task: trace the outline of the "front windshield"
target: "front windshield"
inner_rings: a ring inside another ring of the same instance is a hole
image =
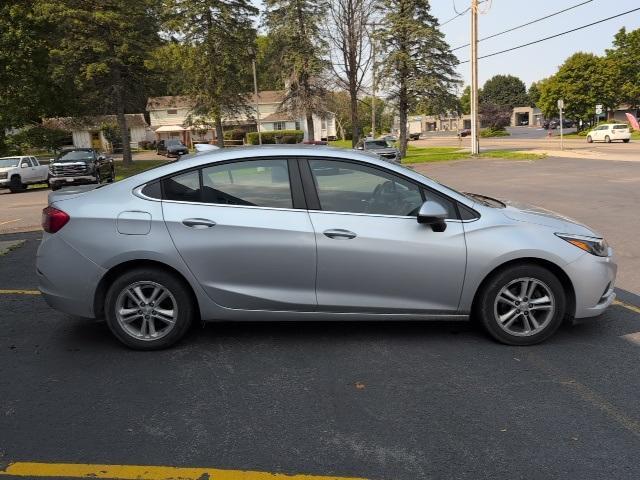
[[[13,167],[17,166],[19,162],[19,158],[15,157],[11,157],[13,158],[6,158],[0,159],[0,168]]]
[[[166,144],[169,145],[180,145],[183,143],[179,140],[168,140]]]
[[[86,150],[75,150],[61,153],[59,157],[57,158],[56,162],[63,162],[84,161],[88,161],[93,160],[93,152]]]
[[[384,140],[375,140],[373,141],[366,141],[365,143],[365,147],[366,149],[387,148],[389,147],[388,143]]]

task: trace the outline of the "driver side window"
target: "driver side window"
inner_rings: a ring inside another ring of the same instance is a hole
[[[329,160],[309,160],[309,163],[322,210],[326,211],[406,216],[415,216],[423,202],[423,198],[418,186],[399,177],[381,170],[354,163]]]

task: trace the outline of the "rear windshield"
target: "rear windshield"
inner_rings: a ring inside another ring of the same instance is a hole
[[[7,167],[14,167],[18,165],[19,159],[20,158],[14,157],[10,158],[6,158],[0,159],[0,168]]]
[[[56,161],[59,162],[86,161],[93,160],[93,152],[85,150],[76,150],[72,151],[64,152],[58,157]]]
[[[613,129],[626,129],[629,127],[626,125],[622,124],[618,124],[613,126]]]
[[[376,140],[374,141],[366,141],[365,145],[367,149],[384,148],[388,148],[389,146],[386,140]]]

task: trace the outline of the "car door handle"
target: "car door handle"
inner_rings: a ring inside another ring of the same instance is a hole
[[[199,218],[188,218],[190,219],[185,219],[181,222],[187,227],[199,229],[210,228],[216,225],[216,222],[207,219]]]
[[[341,229],[331,229],[323,232],[323,234],[329,238],[334,239],[354,239],[357,235],[353,232],[347,230]]]

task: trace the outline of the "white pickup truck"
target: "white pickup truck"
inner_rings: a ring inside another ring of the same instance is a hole
[[[44,165],[40,165],[39,161],[33,156],[16,156],[0,158],[0,188],[9,188],[12,193],[18,192],[24,190],[31,184],[48,183],[49,171],[48,166]]]

